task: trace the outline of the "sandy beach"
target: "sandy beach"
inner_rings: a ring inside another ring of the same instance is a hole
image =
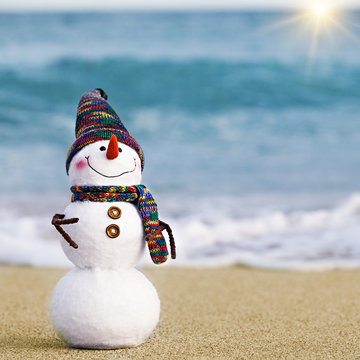
[[[69,349],[55,334],[49,321],[48,304],[52,289],[67,270],[51,268],[8,267],[4,266],[0,268],[0,328],[1,334],[0,359],[290,359],[360,359],[360,270],[316,272],[296,272],[261,270],[237,267],[219,268],[152,268],[143,270],[158,289],[162,304],[161,319],[156,331],[146,343],[136,348],[102,351]]]

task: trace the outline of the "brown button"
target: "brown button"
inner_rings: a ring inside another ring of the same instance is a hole
[[[120,229],[119,226],[115,225],[116,224],[111,224],[106,228],[106,232],[107,234],[110,238],[114,238],[118,237],[120,233]]]
[[[113,206],[108,209],[108,214],[110,218],[115,219],[119,219],[121,216],[121,212],[122,214],[121,210],[117,207]]]

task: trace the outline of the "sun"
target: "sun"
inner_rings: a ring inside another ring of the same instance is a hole
[[[326,18],[329,14],[329,9],[324,6],[325,5],[319,4],[312,9],[312,13],[318,20],[322,20]]]
[[[326,8],[324,6],[320,5],[318,5],[318,6],[314,8],[314,13],[319,16],[322,16],[326,14]]]

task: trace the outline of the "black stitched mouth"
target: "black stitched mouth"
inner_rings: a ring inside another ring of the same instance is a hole
[[[130,173],[135,171],[136,167],[136,159],[134,159],[134,169],[127,171],[124,172],[118,175],[111,175],[113,176],[103,174],[98,171],[91,166],[89,160],[89,158],[90,156],[85,157],[87,160],[88,165],[92,170],[101,175],[108,178],[112,178],[119,177],[125,174]]]

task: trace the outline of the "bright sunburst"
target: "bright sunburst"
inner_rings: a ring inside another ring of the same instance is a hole
[[[318,4],[312,8],[309,12],[309,17],[311,17],[316,21],[321,22],[325,22],[329,20],[333,17],[336,17],[336,13],[329,7],[325,5],[321,4]]]
[[[339,32],[359,45],[360,45],[360,39],[344,24],[348,22],[341,12],[329,6],[325,1],[314,5],[292,17],[286,18],[263,29],[265,31],[286,27],[296,24],[302,24],[304,29],[309,28],[310,30],[308,64],[308,70],[310,71],[313,62],[314,62],[319,44],[322,35],[326,35],[331,36],[335,31]]]
[[[322,18],[327,14],[327,10],[323,5],[319,5],[317,6],[313,9],[314,15],[320,18]]]

